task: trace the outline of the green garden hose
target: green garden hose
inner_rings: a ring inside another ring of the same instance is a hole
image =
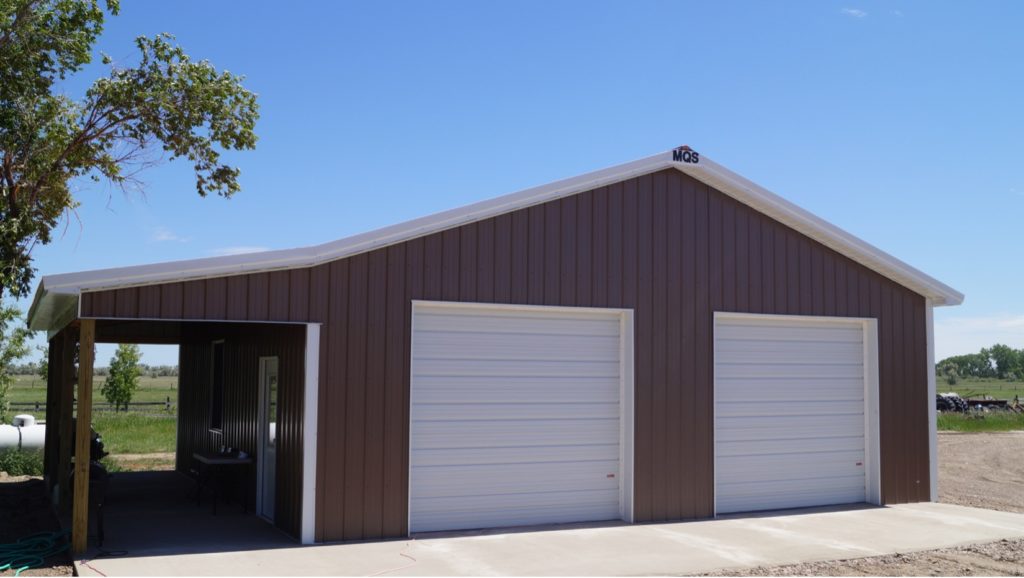
[[[21,572],[27,569],[42,566],[47,558],[66,551],[69,547],[67,529],[55,532],[43,532],[31,535],[9,544],[0,544],[0,571],[15,570],[14,576],[19,576]]]

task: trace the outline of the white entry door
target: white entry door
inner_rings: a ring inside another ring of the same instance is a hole
[[[877,438],[877,376],[874,320],[770,315],[716,314],[714,340],[714,383],[715,489],[716,513],[727,513],[878,501]]]
[[[410,532],[463,529],[631,518],[632,412],[631,318],[628,311],[416,302],[413,311],[411,394]]]
[[[278,419],[278,357],[263,357],[259,359],[260,367],[260,453],[258,457],[258,513],[270,521],[274,520],[276,468],[276,426]]]

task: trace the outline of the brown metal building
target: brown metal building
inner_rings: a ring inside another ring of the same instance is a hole
[[[303,542],[395,537],[425,531],[614,519],[640,522],[702,518],[724,513],[854,502],[901,503],[936,499],[932,307],[962,302],[958,292],[682,146],[674,151],[362,235],[310,248],[43,277],[30,317],[31,327],[51,331],[51,367],[60,367],[80,320],[94,320],[97,342],[180,343],[178,468],[186,470],[192,452],[229,445],[259,456],[267,431],[260,359],[275,359],[277,394],[272,506],[274,523]],[[51,400],[67,394],[71,382],[57,370],[50,380]],[[268,490],[259,473],[251,482],[257,511]],[[56,402],[48,419],[67,417]],[[46,460],[56,464],[62,449],[53,449]]]

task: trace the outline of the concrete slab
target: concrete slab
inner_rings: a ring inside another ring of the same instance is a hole
[[[617,524],[479,532],[453,535],[427,534],[406,540],[325,545],[259,550],[234,550],[176,555],[171,553],[90,560],[78,566],[80,575],[244,575],[611,575],[695,574],[718,569],[839,559],[924,550],[1024,536],[1024,515],[935,503],[860,508],[799,510],[757,515],[735,515],[712,520],[664,524],[626,525]]]

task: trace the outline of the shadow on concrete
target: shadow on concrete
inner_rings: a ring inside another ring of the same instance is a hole
[[[198,507],[194,498],[194,481],[179,472],[171,471],[118,472],[111,477],[106,497],[105,514],[105,539],[102,549],[97,547],[95,535],[90,537],[90,548],[83,558],[94,559],[115,555],[123,557],[159,556],[288,548],[298,547],[298,542],[253,513],[243,513],[240,504],[220,504],[216,515],[212,515],[210,498],[206,496]],[[90,521],[90,531],[95,532],[94,521]]]
[[[642,522],[631,524],[621,520],[616,520],[562,524],[552,524],[464,530],[415,533],[411,537],[417,540],[423,540],[477,536],[490,536],[508,534],[518,534],[621,527],[634,526],[684,524],[696,522],[705,522],[711,520],[773,518],[874,509],[879,509],[885,507],[866,503],[855,503],[838,505],[794,509],[762,511],[721,515],[715,518],[700,518],[687,520]]]
[[[854,503],[850,504],[845,504],[781,510],[768,510],[751,512],[723,514],[714,518],[719,520],[738,519],[774,518],[807,515],[826,513],[833,513],[877,509],[884,509],[884,506],[867,503]]]

